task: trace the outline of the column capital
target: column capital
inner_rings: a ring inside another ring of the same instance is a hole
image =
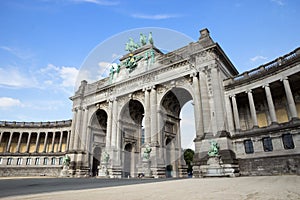
[[[107,100],[107,102],[112,102],[117,100],[117,98],[112,96],[110,96]]]
[[[228,96],[231,98],[236,97],[236,94],[232,94]]]
[[[249,89],[244,92],[246,93],[249,94],[247,93],[252,93],[252,89]]]
[[[288,77],[283,77],[279,79],[281,80],[280,81],[288,80]]]
[[[150,91],[152,88],[152,86],[146,86],[145,87],[144,86],[142,90],[143,92]]]
[[[197,77],[198,73],[199,72],[194,72],[190,74],[191,79],[193,77]]]
[[[269,83],[265,83],[267,84],[262,85],[262,89],[263,88],[269,87]]]
[[[75,107],[71,110],[74,112],[78,112],[76,111],[82,110],[82,107],[80,106],[76,107]]]

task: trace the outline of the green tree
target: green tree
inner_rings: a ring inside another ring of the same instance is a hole
[[[187,172],[190,173],[194,170],[192,170],[193,165],[192,164],[194,156],[194,150],[190,149],[185,149],[184,152],[184,159],[186,163],[188,166]]]

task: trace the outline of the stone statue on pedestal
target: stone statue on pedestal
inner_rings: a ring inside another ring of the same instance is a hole
[[[65,155],[63,159],[63,168],[60,174],[61,177],[66,177],[68,176],[68,172],[71,159],[70,158],[68,155]]]
[[[208,152],[208,155],[211,157],[219,156],[219,147],[218,143],[212,140],[210,143],[211,144],[210,148]]]

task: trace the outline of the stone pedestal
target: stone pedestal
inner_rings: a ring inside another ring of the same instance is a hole
[[[200,171],[201,177],[234,177],[239,176],[239,173],[237,173],[238,165],[237,166],[230,164],[223,164],[221,159],[220,156],[212,156],[211,158],[210,156],[207,162],[207,165],[204,165],[200,166]]]
[[[65,165],[64,164],[63,168],[60,173],[60,177],[69,177],[69,171],[68,173],[69,167]]]
[[[151,161],[149,160],[143,160],[142,163],[142,167],[144,175],[144,177],[149,178],[153,178],[152,172],[150,166],[151,168]]]
[[[109,173],[107,167],[107,163],[101,163],[101,164],[98,168],[98,177],[101,178],[109,178]]]
[[[221,166],[222,160],[221,162],[220,156],[212,156],[214,157],[209,157],[208,162],[207,160],[207,165],[204,165],[200,166],[200,169],[202,177],[221,177],[226,176],[223,167]]]

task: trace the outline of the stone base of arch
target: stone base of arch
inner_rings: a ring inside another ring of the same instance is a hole
[[[232,177],[235,176],[239,176],[239,166],[234,152],[232,148],[231,150],[231,145],[232,141],[230,138],[226,137],[219,137],[211,136],[213,137],[206,138],[200,141],[197,141],[199,148],[199,150],[195,152],[193,163],[194,163],[193,170],[193,177],[198,178],[204,177],[203,176],[203,168],[208,165],[207,160],[208,162],[208,150],[210,146],[210,141],[214,140],[215,141],[220,145],[220,148],[219,153],[221,157],[220,157],[222,161],[222,167],[225,171],[227,175]]]
[[[111,166],[113,167],[109,167],[108,170],[108,174],[109,178],[122,178],[123,172],[123,167],[121,166]]]

